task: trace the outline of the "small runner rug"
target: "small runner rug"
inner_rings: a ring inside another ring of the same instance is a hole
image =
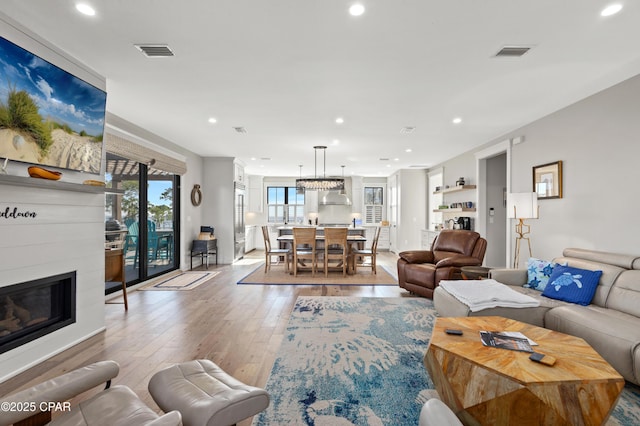
[[[422,298],[301,297],[297,301],[286,328],[285,335],[265,387],[271,398],[269,407],[253,419],[252,426],[283,425],[376,425],[417,425],[422,404],[437,394],[423,364],[423,358],[426,351],[436,317],[432,301]],[[627,384],[606,426],[625,426],[640,425],[640,388]]]
[[[184,272],[171,278],[150,284],[140,289],[141,290],[167,290],[182,291],[191,290],[206,282],[221,272],[219,271],[213,271],[209,272]]]
[[[297,276],[292,275],[285,271],[283,264],[277,265],[273,265],[268,272],[264,273],[264,261],[260,266],[248,275],[241,279],[237,284],[270,285],[369,285],[398,286],[397,280],[381,266],[377,266],[377,273],[373,274],[370,268],[359,268],[356,274],[343,276],[341,271],[332,270],[328,272],[328,277],[325,277],[323,269],[319,270],[314,277],[310,271],[305,271],[299,272]]]

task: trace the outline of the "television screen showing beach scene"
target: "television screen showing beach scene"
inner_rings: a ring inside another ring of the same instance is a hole
[[[92,85],[5,39],[0,36],[0,163],[6,159],[17,161],[99,174],[101,170],[101,161],[106,103],[106,92]]]

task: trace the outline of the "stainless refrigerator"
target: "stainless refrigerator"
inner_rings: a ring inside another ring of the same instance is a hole
[[[244,207],[245,199],[245,187],[242,183],[235,182],[234,185],[234,260],[240,259],[244,256],[245,248],[245,205]]]

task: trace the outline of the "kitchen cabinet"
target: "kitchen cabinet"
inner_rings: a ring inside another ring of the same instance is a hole
[[[238,163],[234,163],[234,182],[241,183],[245,183],[245,179],[244,168],[241,164]]]
[[[256,241],[257,225],[247,225],[245,228],[245,253],[249,252],[256,249]]]
[[[439,231],[426,230],[422,230],[421,233],[421,248],[424,250],[430,250],[433,242],[438,235],[439,235]]]
[[[381,228],[380,235],[378,241],[378,250],[383,250],[388,251],[390,248],[390,230],[389,226],[382,226]],[[377,226],[364,226],[365,230],[365,236],[367,239],[366,248],[370,249],[372,246],[375,233]]]
[[[262,213],[264,210],[263,192],[264,194],[263,185],[263,176],[251,175],[246,176],[248,183],[248,212]]]

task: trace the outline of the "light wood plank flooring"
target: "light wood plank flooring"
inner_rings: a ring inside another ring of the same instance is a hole
[[[81,366],[100,360],[113,359],[121,365],[120,374],[112,383],[130,386],[150,407],[160,412],[147,391],[147,385],[152,374],[173,363],[200,358],[211,359],[227,372],[247,384],[262,387],[266,384],[291,311],[298,296],[414,297],[397,286],[281,286],[239,285],[235,283],[251,272],[265,256],[263,251],[253,251],[239,264],[208,267],[221,272],[212,283],[202,285],[190,291],[135,291],[129,293],[129,311],[125,312],[122,304],[106,304],[106,331],[0,384],[0,395],[9,394]],[[378,264],[384,266],[395,275],[397,255],[384,252],[378,255]],[[73,405],[99,391],[95,388],[73,400]],[[249,426],[251,418],[239,424]],[[360,269],[360,273],[368,273],[366,269]]]

